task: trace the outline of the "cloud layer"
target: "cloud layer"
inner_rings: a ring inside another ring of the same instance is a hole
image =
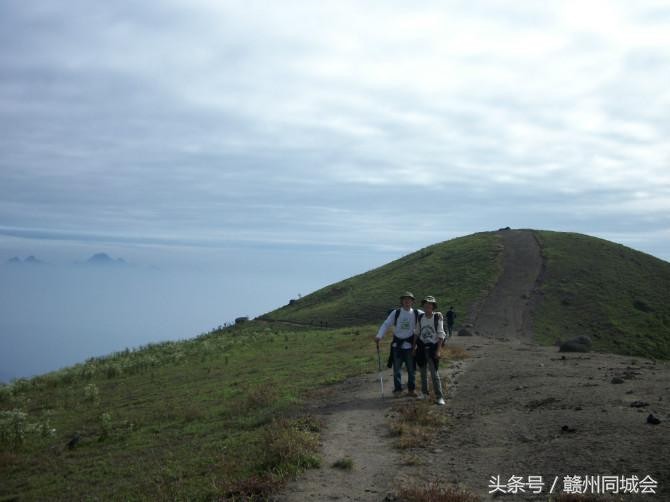
[[[407,250],[456,235],[507,225],[581,231],[615,239],[670,259],[670,223],[670,9],[665,2],[568,1],[544,2],[398,2],[263,2],[168,1],[148,6],[130,2],[9,2],[0,8],[0,235],[71,240],[99,239],[127,243],[202,246],[254,245],[259,246],[318,246]]]

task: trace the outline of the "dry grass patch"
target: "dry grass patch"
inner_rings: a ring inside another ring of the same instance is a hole
[[[392,410],[389,427],[391,436],[397,436],[396,446],[401,449],[416,448],[422,447],[429,443],[434,437],[437,432],[446,422],[446,418],[437,407],[426,401],[412,401],[412,402],[395,405]]]
[[[423,463],[422,459],[416,454],[412,453],[410,453],[405,455],[402,459],[402,464],[408,466],[415,466],[422,465]]]
[[[471,357],[470,353],[469,353],[462,347],[453,345],[451,346],[447,344],[444,348],[446,354],[446,358],[450,360],[462,360]]]
[[[479,502],[480,498],[473,494],[464,490],[439,486],[438,482],[434,481],[423,485],[412,485],[399,488],[395,493],[399,500],[405,502]]]

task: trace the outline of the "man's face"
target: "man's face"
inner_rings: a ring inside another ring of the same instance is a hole
[[[412,307],[413,303],[413,302],[412,298],[408,297],[403,297],[402,300],[402,306],[404,309],[408,309]]]

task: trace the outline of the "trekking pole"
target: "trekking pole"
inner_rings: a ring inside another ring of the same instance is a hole
[[[379,345],[377,345],[377,349],[378,367],[380,381],[381,391],[381,395],[382,399],[384,398],[383,377],[382,369],[381,364],[380,352]]]

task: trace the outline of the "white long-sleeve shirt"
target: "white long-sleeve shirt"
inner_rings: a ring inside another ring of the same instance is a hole
[[[415,309],[411,308],[408,311],[401,307],[397,322],[394,329],[394,333],[397,338],[404,340],[401,346],[402,349],[412,349],[412,339],[415,329]],[[389,329],[394,325],[395,314],[395,310],[394,308],[379,329],[376,339],[381,340]],[[421,315],[422,311],[417,309],[418,313]]]
[[[435,312],[429,317],[425,314],[420,318],[419,322],[415,328],[414,332],[424,344],[434,344],[440,342],[446,337],[443,325],[443,317],[441,313]],[[437,332],[435,329],[435,323],[434,316],[438,315]]]

